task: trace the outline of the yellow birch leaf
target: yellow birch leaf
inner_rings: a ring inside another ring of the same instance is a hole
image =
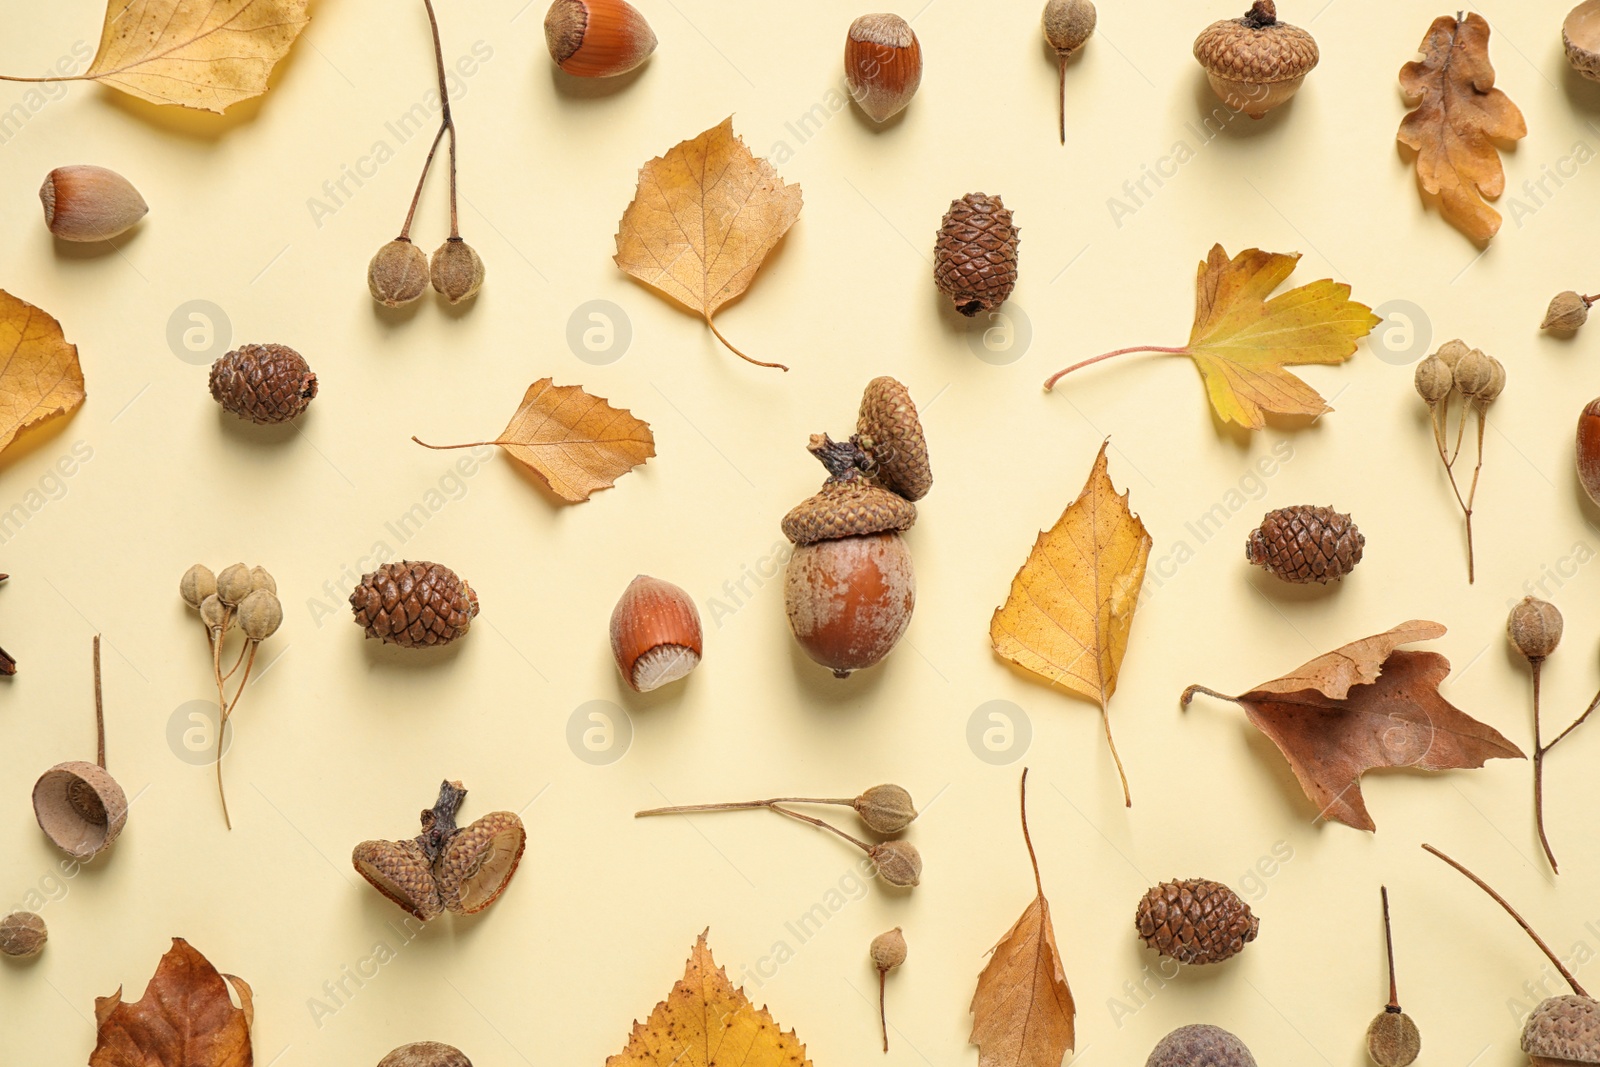
[[[636,194],[619,223],[614,261],[622,270],[700,315],[724,346],[754,364],[788,370],[783,365],[751,359],[725,339],[712,321],[718,310],[745,292],[767,257],[797,218],[803,202],[799,185],[785,184],[769,162],[755,157],[732,130],[732,117],[648,162],[641,169]]]
[[[490,444],[503,447],[512,457],[538,474],[555,494],[570,502],[585,502],[593,492],[613,486],[615,480],[656,454],[650,426],[625,409],[614,408],[604,399],[592,396],[577,386],[556,387],[548,377],[531,384],[502,436],[492,441],[443,446],[430,445],[413,437],[417,444],[436,449],[470,448]]]
[[[109,0],[98,52],[88,70],[73,80],[93,80],[158,105],[173,104],[220,113],[233,104],[265,93],[273,67],[284,57],[308,21],[306,0]]]
[[[755,1007],[740,988],[733,987],[724,969],[716,965],[707,944],[708,930],[700,934],[691,952],[684,975],[642,1024],[636,1021],[625,1050],[606,1059],[606,1067],[706,1067],[729,1065],[740,1067],[812,1067],[804,1047],[792,1030],[784,1032],[765,1009]]]
[[[1050,377],[1044,387],[1049,391],[1065,374],[1112,357],[1133,352],[1154,352],[1189,356],[1198,368],[1216,417],[1255,430],[1265,426],[1265,415],[1316,416],[1331,410],[1315,390],[1284,368],[1289,365],[1336,364],[1350,359],[1360,342],[1381,320],[1366,306],[1350,299],[1350,286],[1324,278],[1271,297],[1272,292],[1290,275],[1301,256],[1248,249],[1231,259],[1219,243],[1198,267],[1196,311],[1189,344],[1183,347],[1132,346],[1084,360]]]
[[[1131,805],[1126,777],[1111,734],[1108,709],[1126,650],[1152,541],[1142,521],[1129,510],[1126,493],[1117,495],[1107,472],[1107,443],[1103,443],[1084,489],[1051,529],[1040,534],[1027,560],[1013,580],[1007,600],[992,616],[990,635],[997,654],[1098,705],[1127,801]]]
[[[59,322],[43,310],[0,290],[0,451],[9,446],[21,431],[48,418],[68,413],[81,405],[85,398],[85,384],[75,345],[66,342]]]

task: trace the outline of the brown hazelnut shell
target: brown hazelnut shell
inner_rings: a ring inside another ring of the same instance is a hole
[[[906,107],[920,86],[923,64],[920,43],[910,25],[898,15],[875,13],[860,16],[851,25],[847,34],[844,57],[846,82],[851,95],[863,112],[878,123],[887,121]]]
[[[703,654],[703,633],[699,613],[692,599],[683,589],[671,583],[645,575],[639,575],[633,579],[617,602],[610,620],[610,643],[619,669],[625,681],[634,691],[647,692],[685,676],[697,667]]]
[[[1576,436],[1576,470],[1581,485],[1591,500],[1600,506],[1600,397],[1585,406],[1579,417]]]
[[[642,14],[625,0],[554,0],[546,16],[544,27],[547,45],[553,59],[565,73],[579,77],[610,77],[631,71],[643,63],[656,48],[657,38]]]

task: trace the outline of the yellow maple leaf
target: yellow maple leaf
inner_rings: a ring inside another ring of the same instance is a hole
[[[732,117],[692,139],[682,142],[641,168],[636,194],[620,220],[614,260],[622,270],[701,315],[714,334],[729,349],[754,364],[788,370],[783,365],[754,360],[729,343],[711,320],[719,309],[746,291],[766,258],[797,218],[803,202],[799,185],[785,184],[769,162],[755,157],[732,130]]]
[[[1128,509],[1127,494],[1117,494],[1107,472],[1107,443],[1103,443],[1084,489],[1051,529],[1040,534],[1028,558],[1013,580],[1007,600],[994,614],[989,633],[997,654],[1100,706],[1108,742],[1121,778],[1126,802],[1131,805],[1126,777],[1111,734],[1108,709],[1127,647],[1152,540],[1141,520]]]
[[[656,454],[650,426],[624,409],[619,409],[575,386],[556,387],[548,377],[531,384],[502,435],[493,441],[441,446],[431,445],[412,437],[416,443],[435,450],[498,445],[541,477],[554,493],[569,502],[586,501],[594,491],[611,487],[616,479]]]
[[[707,943],[708,930],[700,934],[688,960],[683,978],[676,983],[666,999],[658,1003],[645,1023],[635,1023],[625,1050],[606,1059],[606,1067],[708,1067],[725,1064],[746,1067],[812,1067],[804,1047],[792,1030],[784,1032],[765,1009],[755,1007],[740,989],[733,986],[723,968],[716,966]]]
[[[1196,315],[1187,347],[1137,346],[1120,349],[1085,360],[1053,375],[1044,385],[1047,392],[1067,373],[1112,357],[1133,352],[1154,352],[1190,356],[1201,373],[1212,408],[1221,420],[1257,430],[1265,424],[1265,414],[1316,416],[1331,410],[1317,391],[1284,368],[1289,365],[1334,364],[1350,359],[1359,343],[1381,320],[1366,306],[1350,299],[1350,286],[1325,278],[1271,297],[1272,292],[1290,275],[1301,256],[1248,249],[1231,259],[1219,243],[1198,266]]]
[[[59,322],[43,310],[0,290],[0,451],[9,446],[23,429],[46,419],[73,411],[86,397],[84,380],[75,345],[66,342]]]

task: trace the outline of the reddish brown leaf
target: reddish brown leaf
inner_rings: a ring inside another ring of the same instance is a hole
[[[90,1058],[90,1067],[251,1067],[253,1061],[250,1032],[253,1014],[252,994],[249,985],[237,977],[220,975],[207,959],[181,938],[174,938],[172,948],[164,955],[142,998],[134,1004],[123,1003],[121,991],[96,999],[97,1046]],[[230,982],[243,1005],[236,1008],[229,995]]]
[[[1437,689],[1450,673],[1449,660],[1434,652],[1396,650],[1400,644],[1442,636],[1446,629],[1435,622],[1413,621],[1344,646],[1235,698],[1201,686],[1191,686],[1182,696],[1185,707],[1197,692],[1240,704],[1253,724],[1275,742],[1289,763],[1307,797],[1318,806],[1320,816],[1364,830],[1375,830],[1360,789],[1360,776],[1371,768],[1400,767],[1427,770],[1478,768],[1491,758],[1525,758],[1521,750],[1493,728],[1472,718],[1444,699]]]

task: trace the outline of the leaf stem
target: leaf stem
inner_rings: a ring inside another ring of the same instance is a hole
[[[1205,686],[1196,684],[1186,688],[1181,696],[1180,705],[1186,709],[1196,694],[1203,694],[1226,702],[1239,703],[1238,698],[1220,692]]]
[[[703,318],[713,334],[726,348],[746,361],[758,366],[779,369],[787,372],[789,367],[780,363],[760,361],[751,357],[729,342],[716,326],[709,313],[704,313]]]
[[[1019,790],[1020,796],[1020,816],[1022,831],[1036,883],[1037,894],[1041,900],[1044,896],[1041,876],[1036,854],[1031,838],[1027,821],[1026,792],[1026,782],[1029,769],[1025,767],[1022,771]]]
[[[1389,906],[1389,900],[1386,886],[1380,886],[1389,979],[1389,996],[1388,1009],[1393,1012],[1400,1012],[1400,1007],[1398,1001],[1395,968],[1394,951]]]
[[[501,441],[484,441],[445,445],[437,445],[426,443],[414,435],[410,439],[423,447],[435,450],[449,450],[480,447],[495,445],[500,445]]]
[[[1043,387],[1045,391],[1051,391],[1056,383],[1063,377],[1075,371],[1117,356],[1131,353],[1144,352],[1179,355],[1187,355],[1191,354],[1187,347],[1146,346],[1142,345],[1117,349],[1076,363],[1058,372],[1047,379]]]
[[[1496,891],[1483,880],[1463,865],[1430,844],[1423,843],[1422,848],[1448,864],[1473,882],[1494,900],[1508,913],[1543,952],[1577,995],[1588,999],[1587,992],[1558,956],[1517,911]]]
[[[1104,730],[1110,751],[1120,778],[1125,800],[1125,807],[1131,808],[1131,796],[1130,789],[1124,766],[1120,758],[1112,733],[1107,706],[1103,702],[1101,708]]]

